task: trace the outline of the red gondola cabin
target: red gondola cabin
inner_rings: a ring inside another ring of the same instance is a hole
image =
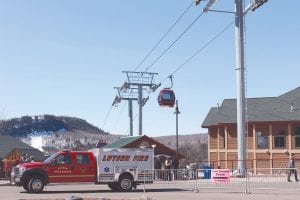
[[[175,94],[173,90],[169,89],[164,89],[160,91],[158,98],[158,102],[160,106],[164,106],[173,107],[175,104]]]

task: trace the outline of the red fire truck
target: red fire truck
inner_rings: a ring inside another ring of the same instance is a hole
[[[56,183],[77,182],[93,182],[97,184],[107,184],[112,190],[123,191],[127,192],[132,190],[132,188],[141,183],[152,183],[153,181],[154,158],[153,149],[149,148],[120,148],[116,149],[104,148],[99,148],[88,151],[68,151],[66,150],[55,153],[43,162],[24,163],[15,166],[11,174],[11,180],[15,185],[23,187],[28,193],[37,193],[42,192],[46,184]]]

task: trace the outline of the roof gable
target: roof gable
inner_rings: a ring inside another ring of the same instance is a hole
[[[10,152],[14,149],[16,148],[23,149],[34,149],[34,148],[27,144],[22,142],[15,138],[11,136],[7,135],[0,135],[0,159],[2,159]]]
[[[300,87],[298,87],[294,89],[279,96],[278,98],[288,100],[294,100],[295,98],[299,98],[300,91]]]
[[[35,160],[42,161],[46,158],[45,157],[44,155],[40,150],[36,149],[15,149],[21,152],[22,154],[26,153],[30,156],[33,156]]]
[[[137,148],[141,143],[146,142],[147,142],[149,146],[148,148],[152,148],[153,143],[154,144],[156,145],[155,150],[155,154],[165,154],[169,156],[174,156],[176,155],[176,151],[165,145],[157,141],[152,138],[145,135],[141,136],[135,136],[125,137],[118,140],[114,142],[103,147],[104,148]],[[184,156],[179,153],[178,154],[178,159],[181,159],[186,157]]]
[[[11,153],[13,153],[15,151],[19,152],[20,155],[27,154],[30,156],[33,156],[34,160],[37,161],[41,161],[45,160],[45,156],[44,155],[40,150],[36,149],[32,148],[34,149],[22,149],[16,148],[12,150],[8,155]]]
[[[250,121],[300,121],[300,87],[297,88],[277,97],[248,98],[246,102],[247,104],[247,120]],[[237,112],[236,99],[225,99],[220,107],[215,107],[211,108],[205,119],[202,124],[202,127],[206,127],[216,125],[223,123],[236,123],[237,119],[236,114]]]
[[[118,140],[112,143],[105,146],[104,148],[121,148],[133,142],[143,136],[131,136],[129,137],[125,137],[121,138]]]

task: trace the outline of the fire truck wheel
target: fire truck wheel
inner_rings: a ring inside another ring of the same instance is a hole
[[[24,191],[25,189],[28,193],[28,183],[24,183],[23,185]]]
[[[121,176],[119,180],[119,187],[120,191],[124,192],[128,192],[132,190],[133,184],[133,179],[128,175],[123,175],[125,176]]]
[[[117,183],[108,183],[108,187],[112,190],[114,191],[118,191],[119,190],[118,185]]]
[[[35,176],[31,178],[28,183],[28,192],[31,193],[39,193],[43,191],[44,185],[43,178],[42,178],[39,176]]]
[[[28,178],[30,177],[25,177],[23,181],[20,185],[20,186],[24,187],[22,188],[28,192],[28,185],[29,179]]]

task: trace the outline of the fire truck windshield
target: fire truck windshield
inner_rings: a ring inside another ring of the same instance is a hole
[[[60,152],[58,152],[53,154],[45,160],[44,159],[43,163],[47,163],[46,164],[51,162],[59,153]]]

